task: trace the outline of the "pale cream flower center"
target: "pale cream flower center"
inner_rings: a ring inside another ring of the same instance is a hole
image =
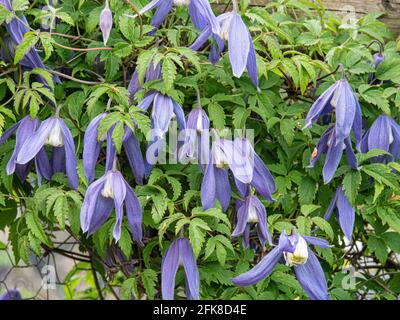
[[[173,2],[175,6],[188,6],[190,4],[190,0],[174,0]]]
[[[247,222],[250,223],[258,223],[258,217],[257,212],[255,206],[250,204],[249,209]]]
[[[114,198],[114,194],[112,184],[111,178],[109,175],[106,179],[106,181],[102,190],[101,193],[105,198]]]
[[[61,128],[58,122],[55,122],[55,124],[53,128],[52,128],[48,137],[47,138],[45,143],[48,145],[55,147],[59,147],[63,146],[63,140],[62,135]]]
[[[295,265],[301,265],[306,263],[308,259],[308,246],[304,238],[300,236],[299,237],[298,242],[295,249],[294,253],[286,252],[284,253],[285,259],[288,265],[292,266]]]
[[[202,116],[201,112],[199,112],[197,118],[196,129],[198,133],[202,133],[203,131],[203,127]]]
[[[229,17],[223,21],[221,26],[219,35],[221,39],[227,41],[229,37],[229,32],[231,24],[232,17]]]

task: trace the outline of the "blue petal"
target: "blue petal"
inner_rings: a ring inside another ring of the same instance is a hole
[[[340,188],[339,191],[338,195],[337,204],[339,223],[346,237],[349,241],[352,239],[352,233],[354,228],[355,216],[355,212],[354,208],[352,208],[347,198],[343,192],[342,188]]]
[[[236,13],[232,12],[229,31],[228,40],[229,56],[232,68],[233,76],[240,78],[246,68],[250,47],[250,40],[248,36],[248,31],[247,27],[242,20],[240,16]]]
[[[308,296],[313,300],[329,300],[330,298],[327,288],[327,285],[324,273],[320,264],[318,260],[312,251],[313,250],[308,249],[308,258],[307,262],[303,265],[295,266],[294,268],[296,276],[301,285]]]
[[[279,261],[282,256],[282,250],[278,247],[276,247],[270,251],[253,269],[230,280],[236,285],[241,286],[247,286],[255,284],[266,277],[271,274],[274,268]]]

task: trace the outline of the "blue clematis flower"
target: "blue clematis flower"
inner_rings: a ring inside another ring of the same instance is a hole
[[[120,240],[121,233],[121,229],[123,218],[123,205],[125,204],[128,221],[131,231],[132,237],[137,243],[141,244],[142,236],[142,211],[141,206],[134,192],[122,175],[116,168],[116,159],[112,169],[99,179],[91,184],[87,189],[81,210],[80,218],[82,231],[90,235],[99,229],[106,221],[115,207],[116,221],[113,232],[113,236],[116,241]]]
[[[26,139],[18,153],[16,160],[16,163],[20,165],[26,165],[32,160],[39,157],[44,159],[44,148],[46,145],[52,147],[52,154],[51,161],[52,173],[61,172],[66,173],[71,187],[77,190],[79,182],[77,171],[77,161],[75,153],[75,144],[69,129],[61,118],[57,115],[49,118],[42,122],[37,130]]]
[[[319,238],[299,235],[294,232],[289,237],[284,230],[280,236],[278,245],[273,249],[251,270],[232,279],[233,284],[240,286],[246,286],[253,285],[270,275],[275,267],[283,257],[288,265],[294,267],[294,271],[298,280],[306,293],[312,300],[329,300],[330,296],[327,289],[327,285],[323,270],[317,258],[313,252],[309,247],[307,243],[318,246],[322,248],[329,248],[330,246],[327,241]]]
[[[259,199],[254,195],[250,193],[244,200],[239,200],[236,202],[237,214],[237,224],[235,229],[232,234],[232,238],[233,237],[243,236],[243,248],[249,248],[249,242],[250,230],[253,225],[257,224],[257,231],[258,237],[263,249],[266,241],[272,246],[272,240],[268,228],[267,217],[267,213],[265,208]]]
[[[210,155],[210,158],[206,167],[201,188],[201,199],[204,210],[214,207],[216,199],[218,199],[224,212],[228,208],[231,197],[231,191],[228,173],[228,168],[233,174],[238,191],[243,197],[246,192],[248,185],[252,185],[260,194],[270,201],[274,201],[272,194],[275,190],[275,185],[273,177],[265,165],[256,153],[247,139],[237,138],[235,140],[217,139],[213,144]]]
[[[184,113],[181,106],[168,96],[164,95],[159,92],[153,92],[144,98],[142,102],[137,106],[147,111],[151,104],[153,104],[151,115],[151,126],[154,136],[164,139],[165,135],[168,130],[169,125],[173,117],[176,116],[177,121],[180,128],[182,130],[186,128],[186,123]]]
[[[28,27],[28,22],[23,15],[19,17],[20,21],[14,17],[9,23],[6,23],[6,27],[12,41],[13,42],[8,44],[8,48],[11,54],[15,51],[15,46],[19,45],[23,41],[25,33],[30,31]],[[34,48],[31,48],[19,62],[23,67],[30,69],[39,68],[43,69],[47,69],[43,63],[40,57]],[[0,0],[0,5],[9,11],[13,11],[11,1],[9,0]],[[61,83],[60,79],[56,76],[52,76],[55,83]],[[46,84],[44,79],[40,78],[42,83]]]
[[[259,84],[255,50],[250,32],[240,16],[237,12],[237,8],[236,1],[233,1],[234,5],[234,10],[230,12],[222,14],[216,18],[220,26],[220,27],[217,33],[209,26],[205,27],[197,39],[190,47],[193,50],[199,50],[209,38],[212,35],[217,45],[218,49],[213,45],[210,52],[210,60],[214,65],[218,62],[226,41],[228,41],[229,58],[231,63],[233,75],[236,77],[240,78],[246,68],[253,83],[257,88]]]
[[[186,127],[186,122],[184,113],[181,106],[170,97],[159,92],[155,91],[147,95],[138,106],[146,111],[151,105],[153,105],[151,113],[151,141],[148,145],[145,160],[145,168],[146,176],[148,176],[151,170],[152,166],[157,160],[161,151],[164,147],[166,142],[166,135],[171,121],[174,116],[176,117],[180,130],[184,130]]]
[[[157,8],[155,13],[151,21],[151,25],[155,27],[155,28],[159,28],[164,21],[167,16],[174,6],[188,6],[190,16],[196,28],[203,29],[208,23],[215,32],[219,31],[219,26],[217,22],[214,14],[208,1],[206,0],[153,0],[140,10],[139,13],[142,14],[155,8]],[[129,17],[135,18],[138,16],[136,15]]]
[[[350,85],[344,78],[336,82],[323,93],[314,103],[311,107],[307,115],[305,128],[309,128],[319,117],[334,112],[336,117],[335,130],[335,135],[336,143],[340,143],[348,137],[352,128],[353,130],[356,141],[356,146],[358,150],[361,141],[362,129],[362,115],[360,106],[356,96]]]
[[[103,38],[104,45],[106,45],[109,38],[112,27],[113,21],[112,17],[112,13],[109,7],[109,2],[110,1],[106,0],[105,5],[105,6],[101,12],[99,20],[99,23]]]
[[[47,154],[44,148],[41,148],[36,156],[25,164],[21,164],[17,163],[17,157],[21,150],[26,140],[39,128],[40,122],[37,118],[31,119],[31,116],[26,116],[4,132],[0,139],[0,146],[15,132],[16,134],[16,141],[13,153],[10,158],[6,168],[7,174],[10,175],[15,172],[18,177],[21,181],[24,181],[29,173],[34,163],[36,167],[38,179],[39,185],[43,176],[46,180],[50,180],[52,175],[52,171]]]
[[[186,281],[186,295],[188,299],[198,300],[199,296],[200,278],[198,269],[196,264],[196,260],[191,246],[189,240],[186,238],[180,238],[173,241],[163,257],[161,272],[161,280],[162,298],[165,300],[173,300],[174,298],[175,277],[179,266],[183,266],[185,271]]]
[[[101,113],[90,122],[86,130],[84,138],[83,161],[85,173],[89,183],[93,181],[95,177],[95,167],[100,154],[102,144],[105,140],[107,142],[106,165],[106,171],[111,170],[114,160],[116,157],[116,149],[112,139],[112,135],[115,125],[111,127],[105,136],[99,138],[98,131],[99,126],[102,119],[107,116],[107,113]],[[142,184],[145,171],[144,160],[141,151],[139,143],[130,128],[124,126],[124,136],[122,142],[123,146],[136,181],[138,184]]]
[[[196,160],[200,164],[200,168],[203,169],[203,165],[206,163],[209,158],[209,146],[210,134],[209,136],[210,121],[205,111],[199,106],[194,109],[188,114],[186,124],[187,122],[186,128],[183,133],[184,135],[184,143],[179,151],[179,158],[181,162],[185,162],[186,158],[191,161]]]
[[[8,290],[7,292],[0,296],[0,301],[5,300],[22,300],[22,297],[19,291],[18,290],[10,289],[12,290]]]
[[[387,163],[391,161],[397,161],[400,156],[400,126],[390,117],[384,114],[382,114],[377,118],[367,132],[365,133],[361,143],[361,151],[364,153],[374,149],[380,149],[390,153],[392,155],[384,155],[372,158],[370,162],[376,162]]]
[[[358,169],[357,159],[353,151],[351,142],[350,137],[346,137],[345,139],[340,142],[335,135],[335,126],[330,126],[321,137],[317,145],[314,149],[312,153],[309,167],[313,168],[317,162],[320,158],[322,154],[326,154],[326,158],[325,163],[323,169],[323,179],[325,184],[329,183],[333,179],[334,175],[342,157],[343,150],[345,150],[348,163],[354,169]]]
[[[352,238],[352,234],[354,227],[355,216],[355,212],[354,208],[352,208],[350,203],[343,191],[342,186],[339,186],[336,191],[334,196],[328,208],[324,218],[327,220],[329,220],[336,206],[337,210],[337,215],[340,226],[347,239],[350,241]]]

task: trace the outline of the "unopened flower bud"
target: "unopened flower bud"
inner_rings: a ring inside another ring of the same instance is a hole
[[[100,28],[102,32],[104,44],[105,46],[107,42],[111,31],[113,22],[112,17],[112,13],[109,7],[109,5],[108,0],[106,0],[105,6],[100,15]]]

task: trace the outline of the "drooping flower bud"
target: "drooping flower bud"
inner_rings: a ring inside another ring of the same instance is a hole
[[[99,25],[102,32],[104,44],[105,46],[107,42],[111,31],[113,22],[112,17],[112,13],[109,7],[109,2],[110,1],[106,0],[104,9],[102,11],[100,15],[100,21]]]
[[[292,266],[295,265],[301,265],[306,263],[308,259],[308,246],[304,238],[300,236],[298,236],[298,241],[296,245],[295,251],[292,253],[288,252],[284,252],[285,259],[288,265]]]

